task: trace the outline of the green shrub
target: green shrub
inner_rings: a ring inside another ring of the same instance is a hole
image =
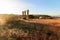
[[[35,17],[33,15],[29,15],[29,18],[32,19]]]

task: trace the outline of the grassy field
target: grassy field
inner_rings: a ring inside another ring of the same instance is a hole
[[[55,26],[60,26],[60,19],[28,19],[30,20],[25,20],[29,22],[30,22],[43,24],[47,24]]]
[[[31,36],[35,38],[31,40],[36,40],[37,39],[37,40],[50,40],[48,38],[50,38],[51,40],[53,39],[53,40],[60,40],[60,19],[28,19],[28,20],[21,20],[20,17],[18,15],[2,15],[0,16],[0,40],[20,40],[20,39],[22,40],[21,37],[27,37],[27,38]],[[8,35],[6,36],[6,35]],[[49,36],[49,37],[48,37]],[[46,38],[47,38],[47,39]]]
[[[60,40],[60,19],[56,18],[58,19],[34,19],[24,20],[25,22],[36,23],[35,25],[36,27],[40,26],[40,28],[42,24],[43,30],[47,30],[51,31],[57,35],[58,36],[58,40]],[[38,26],[38,24],[39,24],[39,25]],[[39,29],[39,28],[38,27],[38,29]]]

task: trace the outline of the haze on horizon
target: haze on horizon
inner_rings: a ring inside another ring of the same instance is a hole
[[[52,15],[60,15],[60,0],[0,0],[0,14],[21,14],[21,11],[24,10],[29,9],[30,10],[30,14],[39,14]]]

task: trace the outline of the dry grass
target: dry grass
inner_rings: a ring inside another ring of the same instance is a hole
[[[60,19],[28,19],[30,20],[26,20],[26,22],[30,22],[35,23],[46,24],[50,25],[54,26],[52,25],[56,26],[60,26]]]
[[[42,30],[48,30],[49,31],[50,30],[50,31],[53,31],[53,33],[57,34],[58,35],[59,40],[60,40],[60,19],[28,19],[28,20],[22,20],[21,22],[19,19],[18,21],[14,21],[14,19],[12,19],[13,22],[15,22],[13,23],[10,21],[11,22],[11,25],[14,24],[13,26],[15,27],[16,26],[19,28],[19,27],[23,27],[23,28],[25,27],[31,29],[31,31],[35,30],[36,33],[36,30],[34,29],[35,26],[37,28],[38,27],[37,31],[39,29],[41,29],[41,25],[44,28]],[[1,24],[3,25],[4,24],[5,24],[7,19],[8,19],[8,22],[9,22],[9,20],[12,20],[10,18],[12,18],[12,17],[14,18],[13,16],[15,15],[2,15],[0,16],[0,26]],[[3,33],[5,34],[5,30],[4,30],[2,28],[3,32],[1,32],[1,35]],[[10,30],[9,29],[6,29],[6,32],[11,33],[9,32]],[[19,31],[20,29],[19,30],[16,27],[17,31]],[[19,32],[14,32],[18,34]],[[19,23],[19,27],[18,27],[18,25],[17,25]],[[15,25],[15,23],[17,24]],[[40,34],[38,34],[40,36]],[[0,28],[1,31],[1,28]],[[14,31],[12,32],[13,33]],[[13,28],[15,30],[15,29]],[[33,36],[33,37],[35,37]],[[16,16],[15,16],[16,17]],[[16,22],[17,22],[17,23]],[[7,24],[8,25],[8,24]],[[8,27],[8,26],[7,26]],[[32,29],[31,28],[32,28]],[[12,29],[11,29],[12,30]],[[22,32],[23,33],[23,32]],[[9,34],[8,34],[9,35]],[[13,34],[14,35],[14,34]]]
[[[28,19],[30,20],[26,20],[26,22],[38,23],[44,25],[42,26],[46,27],[45,31],[47,29],[51,31],[52,31],[58,35],[58,39],[60,40],[60,19]]]

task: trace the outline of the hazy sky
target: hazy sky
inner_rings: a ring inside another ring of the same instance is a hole
[[[21,11],[24,10],[29,9],[30,10],[30,14],[42,14],[55,15],[60,15],[60,0],[0,0],[0,11],[1,15],[3,13],[7,14],[5,13],[12,14],[21,14]]]

